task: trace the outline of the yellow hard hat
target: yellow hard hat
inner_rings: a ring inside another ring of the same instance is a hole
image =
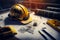
[[[28,9],[24,6],[20,4],[16,4],[12,6],[10,12],[10,16],[14,17],[19,20],[21,21],[19,22],[23,22],[21,23],[26,24],[32,21],[31,17],[30,17]]]

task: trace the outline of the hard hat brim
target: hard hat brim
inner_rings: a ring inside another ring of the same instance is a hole
[[[25,20],[21,21],[21,23],[26,24],[30,23],[31,21],[32,23],[32,17],[29,17],[29,19],[24,21]]]

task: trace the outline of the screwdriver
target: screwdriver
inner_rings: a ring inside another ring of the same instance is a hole
[[[49,34],[46,30],[41,30],[48,35],[52,40],[56,40],[54,37]]]
[[[38,30],[39,34],[41,34],[44,39],[47,40],[48,40],[46,36],[44,35],[39,31]]]

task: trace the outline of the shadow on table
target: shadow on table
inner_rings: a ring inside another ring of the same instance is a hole
[[[6,38],[1,38],[0,40],[22,40],[15,37],[8,37]]]
[[[17,38],[15,38],[17,37],[13,37],[6,40],[22,40]]]
[[[8,17],[4,20],[4,24],[7,25],[25,25],[20,22],[21,21],[15,20],[13,20]]]

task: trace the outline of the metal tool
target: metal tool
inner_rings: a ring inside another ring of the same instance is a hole
[[[45,34],[46,32],[46,36],[47,35],[53,40],[57,40],[45,30],[44,29],[42,30]]]
[[[46,36],[39,31],[38,30],[39,34],[41,34],[44,39],[47,40],[48,40]]]
[[[51,19],[53,20],[48,20],[47,23],[49,25],[57,31],[60,32],[60,27],[59,29],[60,25],[60,21],[59,20]]]
[[[16,29],[12,26],[7,26],[9,27],[0,27],[0,40],[3,39],[4,39],[4,40],[9,38],[12,37],[17,34],[17,33]]]

